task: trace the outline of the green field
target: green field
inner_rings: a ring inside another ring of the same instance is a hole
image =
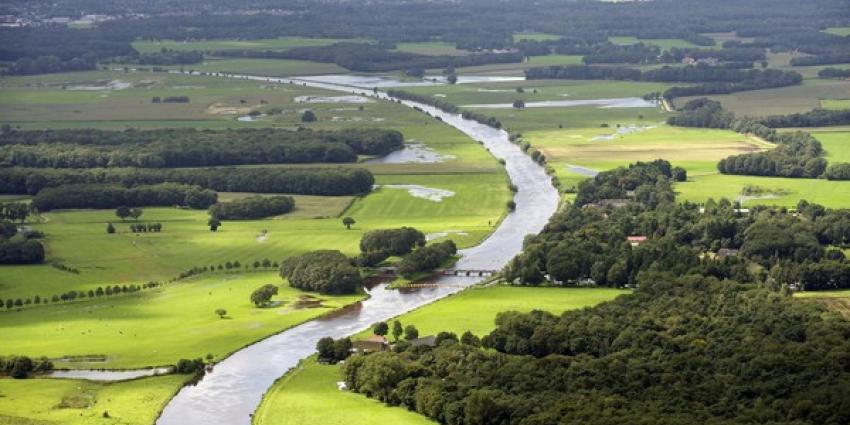
[[[380,422],[409,425],[432,424],[428,419],[403,409],[387,406],[361,395],[337,389],[336,382],[341,380],[338,366],[318,365],[312,357],[281,379],[269,390],[254,417],[254,425],[305,425],[318,423],[332,425],[365,425]],[[592,289],[493,286],[484,288],[474,288],[406,314],[399,318],[404,325],[413,324],[419,329],[421,337],[445,330],[460,334],[468,329],[481,336],[492,330],[496,313],[508,310],[527,311],[538,309],[559,313],[566,310],[591,306],[629,292],[620,290],[601,288]]]
[[[641,43],[648,45],[652,45],[660,47],[663,50],[668,50],[675,47],[678,48],[687,48],[700,47],[688,41],[677,39],[639,39],[635,37],[627,36],[621,36],[619,37],[609,37],[609,41],[615,44],[622,45],[631,45]]]
[[[297,47],[305,47],[324,46],[344,41],[366,41],[364,40],[349,40],[322,38],[283,37],[271,39],[241,40],[226,40],[183,41],[163,40],[154,41],[148,40],[133,41],[132,46],[141,53],[150,53],[159,52],[163,47],[170,50],[187,51],[232,50],[238,49],[243,50],[286,50]]]
[[[850,181],[831,181],[820,179],[808,179],[742,176],[714,174],[689,178],[688,182],[676,184],[675,189],[678,193],[677,197],[678,201],[705,202],[708,198],[719,199],[724,197],[733,200],[740,195],[743,188],[749,185],[757,186],[772,191],[776,191],[781,194],[764,199],[742,200],[742,206],[761,205],[772,205],[790,207],[795,207],[798,201],[804,199],[810,202],[818,203],[831,208],[850,208]]]
[[[169,400],[180,388],[188,377],[184,375],[171,375],[114,383],[96,383],[88,381],[59,379],[28,379],[24,380],[0,379],[0,423],[7,425],[47,425],[51,424],[78,425],[151,425]],[[106,411],[109,417],[103,417]]]
[[[446,42],[411,42],[407,43],[398,43],[395,50],[398,51],[407,52],[426,55],[438,55],[461,56],[469,54],[471,53],[466,50],[456,48],[455,44]]]
[[[20,311],[5,311],[0,314],[0,320],[4,325],[5,353],[13,346],[15,354],[55,358],[57,368],[133,368],[174,364],[181,358],[202,358],[212,353],[216,360],[250,343],[359,300],[361,295],[331,297],[305,292],[290,287],[274,272],[237,273],[215,272],[155,289],[142,291],[136,294],[101,298],[86,302],[26,308]],[[273,299],[281,302],[270,308],[257,308],[248,300],[252,291],[266,283],[281,285],[280,294]],[[104,361],[85,362],[60,360],[66,356],[106,356]],[[302,299],[321,300],[321,308],[300,308],[298,301]],[[217,308],[227,309],[227,318],[221,319],[215,314]]]
[[[526,132],[523,137],[534,146],[539,146],[546,156],[549,164],[572,164],[600,171],[627,165],[636,161],[649,161],[662,158],[686,169],[691,176],[702,174],[716,173],[716,165],[719,160],[731,155],[761,150],[772,146],[728,130],[700,129],[673,127],[658,123],[634,123],[633,132],[624,127],[621,131],[627,131],[627,134],[617,134],[617,128],[601,128],[597,127],[563,130],[551,130]],[[593,140],[610,134],[611,140]],[[557,171],[563,171],[566,167],[558,167]]]
[[[850,99],[825,99],[821,101],[821,107],[825,109],[838,110],[850,109]]]
[[[801,85],[771,89],[747,91],[724,95],[706,96],[712,99],[720,101],[725,108],[739,115],[752,116],[763,116],[806,112],[819,107],[823,99],[850,99],[850,84],[839,80],[825,80],[813,79],[804,81]],[[683,105],[694,97],[685,97],[674,100],[677,106]]]
[[[826,28],[825,32],[837,35],[844,36],[850,36],[850,26],[846,26],[842,27],[836,27]]]
[[[825,158],[831,162],[850,162],[850,131],[826,131],[822,132],[812,132],[812,135],[816,137],[821,143],[826,153]]]
[[[522,41],[539,41],[556,40],[562,37],[557,35],[535,32],[522,32],[513,34],[513,39],[515,42]]]

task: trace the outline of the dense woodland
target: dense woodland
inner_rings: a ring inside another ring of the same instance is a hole
[[[601,173],[580,186],[576,203],[558,212],[540,235],[527,239],[523,252],[503,272],[507,281],[522,284],[579,284],[589,281],[602,285],[636,287],[635,292],[591,308],[564,312],[560,317],[542,311],[499,313],[495,330],[483,337],[440,332],[436,348],[398,344],[393,351],[349,358],[341,371],[349,389],[387,403],[410,409],[444,424],[499,424],[538,425],[578,423],[605,424],[709,423],[844,424],[850,419],[850,323],[836,313],[826,313],[820,305],[791,299],[789,288],[796,286],[810,290],[850,287],[850,263],[835,246],[846,246],[850,239],[850,211],[828,209],[801,201],[796,213],[765,207],[742,212],[726,199],[704,205],[676,204],[671,186],[672,166],[660,160]],[[634,196],[622,207],[604,206],[603,199],[624,194]],[[633,245],[627,236],[646,237]]]
[[[274,196],[270,197],[256,196],[251,196],[229,202],[216,203],[210,207],[209,212],[210,216],[225,220],[247,220],[265,218],[285,214],[292,211],[295,207],[295,202],[293,197],[289,196]]]
[[[162,183],[154,185],[139,185],[128,188],[120,185],[96,184],[72,184],[48,188],[41,190],[32,198],[32,204],[38,211],[47,211],[57,209],[83,208],[92,209],[109,209],[124,206],[130,207],[139,206],[183,206],[204,209],[212,205],[193,202],[192,199],[203,199],[207,202],[216,200],[216,196],[201,196],[204,190],[197,186],[174,183]]]
[[[9,131],[0,133],[0,164],[27,167],[73,168],[128,167],[155,168],[212,166],[273,163],[337,163],[356,162],[359,155],[384,155],[403,147],[404,137],[399,131],[375,129],[353,129],[338,131],[316,131],[305,129],[294,131],[272,129],[208,130],[182,129],[110,131],[89,129],[79,130],[57,130]]]
[[[56,187],[68,184],[119,184],[128,187],[169,182],[193,185],[217,191],[263,193],[282,193],[338,196],[368,193],[374,184],[374,177],[368,170],[360,168],[345,169],[341,168],[247,168],[149,169],[115,168],[64,169],[10,167],[0,169],[0,194],[35,194],[45,188]]]

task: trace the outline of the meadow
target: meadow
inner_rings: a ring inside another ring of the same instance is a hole
[[[822,145],[826,152],[825,157],[831,162],[850,162],[850,131],[816,131],[812,133]]]
[[[275,271],[265,272],[215,272],[135,294],[100,298],[83,302],[26,308],[20,311],[5,311],[0,314],[7,346],[14,347],[16,354],[51,357],[57,368],[85,369],[90,368],[126,369],[175,364],[180,358],[204,358],[210,353],[216,361],[248,344],[361,299],[362,295],[326,296],[290,288]],[[273,307],[257,308],[248,300],[252,290],[269,283],[280,286],[279,294],[273,298]],[[226,317],[220,318],[214,311],[219,308],[227,309]],[[84,359],[98,361],[78,361],[69,356],[89,356]],[[314,301],[321,301],[321,307],[309,306]]]
[[[806,112],[819,107],[824,99],[850,99],[850,85],[840,80],[806,79],[801,85],[770,89],[747,91],[724,95],[706,96],[722,103],[723,107],[739,115],[752,116],[761,116],[796,113]],[[675,105],[679,106],[696,97],[683,97],[675,100]]]
[[[0,379],[0,423],[7,425],[45,425],[52,424],[75,425],[151,425],[172,396],[176,393],[189,377],[185,375],[170,375],[112,383],[101,383],[79,380],[53,379],[28,379],[24,380]]]
[[[410,425],[433,424],[430,420],[401,408],[386,406],[362,395],[336,389],[336,382],[341,380],[338,365],[319,365],[312,356],[278,381],[269,391],[255,414],[253,423],[257,425],[295,425],[319,423],[331,425],[361,425],[372,424],[379,420],[389,423]],[[414,324],[419,330],[421,336],[432,335],[440,331],[450,331],[459,334],[469,330],[482,336],[493,329],[496,313],[507,310],[528,311],[535,309],[545,310],[557,314],[563,311],[591,306],[629,292],[615,289],[551,288],[497,286],[475,287],[408,313],[398,318],[404,325]]]
[[[669,50],[674,47],[679,48],[691,48],[700,47],[688,41],[680,39],[641,39],[630,36],[620,36],[616,37],[609,37],[609,42],[619,45],[631,45],[641,43],[649,45],[657,46],[663,50]]]

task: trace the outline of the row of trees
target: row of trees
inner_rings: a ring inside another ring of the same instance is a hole
[[[32,205],[42,211],[57,209],[83,208],[100,209],[108,209],[123,206],[188,206],[188,201],[193,198],[192,193],[202,192],[201,187],[175,183],[162,183],[154,185],[141,185],[128,188],[112,184],[76,184],[47,188],[39,192],[32,200]],[[201,208],[207,208],[211,205],[195,205]]]
[[[19,221],[23,223],[32,212],[30,204],[22,202],[5,202],[0,204],[0,220]]]
[[[158,184],[167,182],[198,186],[209,191],[190,191],[185,204],[193,208],[206,208],[218,201],[214,191],[265,193],[282,193],[335,196],[368,193],[374,185],[374,177],[369,170],[360,168],[300,168],[296,169],[278,168],[223,168],[191,169],[186,168],[153,170],[147,169],[117,168],[87,169],[58,169],[14,167],[0,169],[0,194],[35,194],[46,188],[75,184],[81,185],[120,184],[126,187]]]
[[[40,373],[47,372],[53,369],[53,364],[48,358],[44,357],[35,359],[25,356],[16,356],[0,356],[0,375],[10,376],[15,379],[22,379],[26,378],[32,373]]]
[[[819,78],[831,79],[829,78],[836,79],[843,79],[850,78],[850,69],[830,68],[823,68],[818,73]]]
[[[527,79],[592,79],[670,82],[689,82],[698,84],[690,86],[672,87],[664,92],[664,96],[670,99],[687,96],[730,93],[740,91],[796,85],[802,83],[802,75],[792,71],[782,71],[771,69],[760,70],[752,69],[746,70],[723,67],[715,67],[704,65],[674,67],[670,66],[644,71],[632,68],[576,65],[531,68],[525,71]]]
[[[438,68],[472,66],[499,63],[520,63],[523,59],[523,55],[517,52],[501,53],[481,53],[461,56],[443,55],[427,55],[391,50],[392,46],[361,43],[343,42],[325,46],[300,47],[282,51],[232,50],[217,51],[212,54],[216,56],[246,58],[285,59],[306,60],[325,63],[334,63],[349,70],[361,72],[383,72],[416,69],[420,70]]]
[[[206,130],[183,129],[114,131],[87,129],[9,131],[0,133],[0,164],[31,167],[70,168],[137,167],[151,168],[279,163],[304,163],[317,162],[340,163],[357,161],[358,155],[385,155],[403,147],[404,137],[400,132],[393,130],[367,129],[354,129],[335,131],[314,131],[307,129],[293,131],[272,129]]]
[[[269,197],[259,196],[251,196],[229,202],[217,203],[209,207],[209,213],[211,217],[215,217],[224,220],[246,220],[263,218],[285,214],[292,211],[295,207],[295,201],[293,197],[289,196],[273,196]]]
[[[453,113],[460,113],[464,119],[469,119],[494,128],[501,128],[502,124],[497,118],[473,111],[462,110],[457,106],[451,103],[432,96],[419,94],[401,90],[391,89],[387,91],[388,96],[398,99],[411,101],[428,105],[433,106],[446,112]]]
[[[116,285],[104,287],[100,286],[93,290],[83,291],[72,290],[59,294],[55,294],[49,297],[37,295],[33,297],[10,299],[5,300],[6,309],[18,308],[33,305],[46,305],[51,303],[55,304],[61,302],[71,302],[80,299],[93,299],[97,297],[110,296],[137,292],[146,289],[156,288],[162,285],[158,282],[148,282],[141,285]],[[51,264],[58,268],[68,268],[64,266]]]
[[[770,128],[791,127],[816,127],[845,125],[850,124],[850,109],[838,110],[815,109],[809,112],[784,115],[775,115],[766,117],[759,119],[759,122]]]

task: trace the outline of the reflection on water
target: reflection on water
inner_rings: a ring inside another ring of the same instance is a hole
[[[425,287],[389,291],[383,283],[368,290],[370,298],[346,309],[300,325],[240,350],[221,362],[196,385],[183,388],[164,410],[157,423],[161,425],[220,425],[251,424],[251,415],[259,404],[263,395],[276,379],[314,352],[317,340],[326,336],[337,338],[353,334],[369,327],[372,323],[391,318],[451,294],[480,281],[481,277],[437,276]],[[402,100],[403,105],[418,107],[484,144],[496,158],[505,159],[505,167],[512,181],[520,189],[515,196],[517,207],[515,212],[506,216],[497,229],[479,245],[462,251],[456,268],[463,270],[498,270],[521,250],[524,236],[539,232],[558,207],[558,194],[545,172],[515,145],[509,142],[507,133],[428,106]],[[359,95],[386,98],[385,94],[375,94],[370,90],[314,81],[234,75],[234,78],[289,84],[301,84]]]
[[[396,77],[386,76],[335,75],[323,75],[321,76],[312,76],[298,77],[299,81],[334,84],[337,85],[371,89],[375,87],[380,88],[403,87],[417,87],[447,84],[446,76],[427,76],[420,80],[403,80]],[[525,77],[495,76],[458,76],[457,84],[462,84],[496,82],[523,81]]]
[[[76,379],[83,379],[97,381],[118,381],[127,380],[150,376],[166,374],[170,372],[170,368],[165,367],[161,368],[156,368],[132,370],[56,370],[45,375],[51,378]]]

